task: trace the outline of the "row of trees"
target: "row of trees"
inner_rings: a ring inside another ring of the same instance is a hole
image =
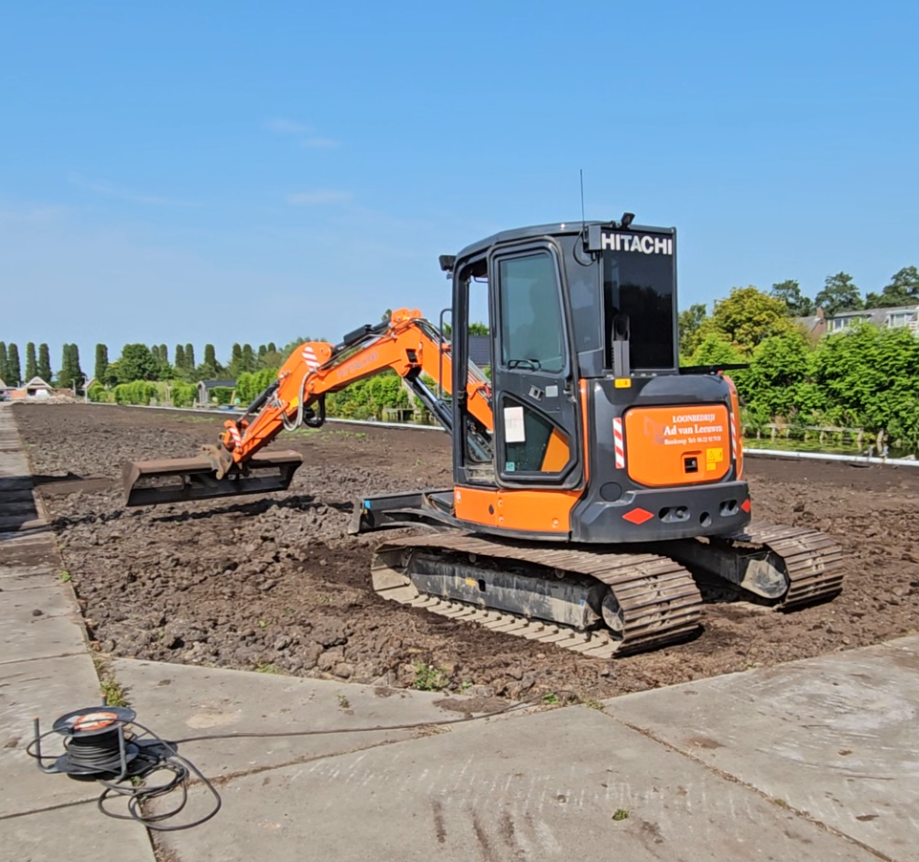
[[[833,315],[843,311],[858,310],[865,308],[886,308],[919,304],[919,271],[915,265],[903,268],[893,275],[889,284],[885,285],[879,293],[869,292],[863,298],[851,275],[843,271],[827,277],[823,287],[813,298],[803,295],[799,282],[795,280],[787,280],[773,285],[772,295],[782,300],[792,316],[801,317],[813,315],[818,307],[823,309],[825,314]]]
[[[907,327],[884,329],[863,323],[816,341],[796,323],[783,299],[750,287],[733,289],[729,297],[716,303],[710,317],[703,306],[694,306],[680,314],[681,365],[711,365],[748,364],[748,368],[731,372],[743,401],[745,426],[755,427],[778,420],[800,425],[862,428],[874,432],[882,430],[911,450],[919,445],[919,341]]]
[[[294,342],[279,350],[273,342],[253,348],[250,344],[233,344],[229,362],[225,365],[217,360],[214,344],[205,344],[202,363],[197,363],[194,344],[176,345],[171,363],[168,347],[164,344],[158,345],[129,344],[124,346],[119,357],[110,362],[107,345],[101,344],[96,345],[94,377],[108,387],[137,380],[156,381],[179,380],[189,382],[225,378],[238,380],[242,374],[251,374],[264,369],[278,369],[299,342]]]
[[[680,360],[683,365],[747,364],[747,368],[732,372],[743,400],[746,425],[754,426],[776,420],[805,425],[830,425],[882,430],[911,448],[919,445],[919,340],[907,329],[881,329],[865,324],[815,341],[794,320],[808,312],[795,282],[781,282],[766,293],[754,287],[736,288],[709,311],[705,305],[694,305],[680,314]],[[236,398],[246,404],[275,379],[277,370],[302,338],[279,349],[274,345],[234,345],[226,368],[217,362],[213,345],[205,345],[203,362],[196,364],[193,345],[177,345],[171,360],[166,345],[126,344],[118,358],[111,362],[105,345],[97,345],[95,358],[96,396],[109,386],[106,396],[122,403],[148,403],[151,398],[183,406],[194,399],[194,381],[227,377],[235,381]],[[380,418],[383,408],[408,406],[409,398],[396,375],[382,375],[349,387],[329,398],[329,414],[353,418]],[[879,298],[890,305],[919,304],[919,275],[912,266],[897,273]],[[0,376],[13,385],[21,378],[19,347],[0,343]],[[77,345],[64,345],[58,383],[82,379]],[[51,378],[47,345],[26,347],[26,378],[32,369],[46,379]],[[825,308],[841,298],[849,277],[843,272],[827,279],[825,292],[816,297]],[[234,387],[211,394],[228,401]],[[477,334],[488,334],[483,324]]]
[[[225,365],[218,361],[214,344],[205,344],[202,363],[197,363],[194,344],[176,345],[171,362],[167,345],[127,344],[117,358],[111,361],[107,344],[96,344],[92,377],[106,386],[111,387],[136,380],[161,381],[181,380],[188,383],[225,377],[235,380],[245,373],[254,373],[263,369],[278,369],[301,339],[280,348],[273,342],[253,348],[250,344],[233,344],[229,362]],[[82,385],[86,376],[81,368],[78,345],[74,344],[63,345],[59,372],[55,374],[52,369],[48,344],[30,342],[26,345],[24,359],[17,343],[0,342],[0,378],[9,386],[19,386],[36,376],[63,389]]]
[[[51,367],[49,346],[45,343],[41,343],[36,352],[36,345],[32,342],[26,343],[24,369],[18,345],[13,343],[0,342],[0,377],[8,386],[19,386],[37,376],[49,384],[55,384],[61,388],[70,388],[74,383],[81,385],[84,378],[80,365],[79,349],[76,344],[63,344],[60,370],[55,377]]]

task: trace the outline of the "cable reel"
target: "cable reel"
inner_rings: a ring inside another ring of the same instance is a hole
[[[127,708],[106,706],[85,708],[71,712],[57,719],[48,733],[41,735],[38,717],[34,722],[35,735],[33,743],[39,768],[46,773],[62,773],[77,777],[105,777],[119,781],[129,776],[129,765],[136,760],[140,748],[126,738],[125,729],[136,717],[135,711]],[[41,754],[41,739],[54,733],[63,737],[64,753],[56,757],[53,763],[46,766],[43,761],[48,757]]]
[[[34,737],[26,748],[26,753],[37,760],[38,769],[47,774],[65,774],[76,780],[97,780],[104,788],[97,801],[98,810],[112,818],[137,821],[151,830],[173,831],[198,825],[212,818],[222,806],[219,795],[207,778],[190,761],[178,754],[178,744],[164,740],[136,720],[134,709],[102,705],[75,710],[58,718],[49,730],[42,733],[39,718],[34,719]],[[196,821],[180,825],[164,826],[159,824],[183,810],[188,800],[188,781],[192,774],[199,778],[215,799],[214,808]],[[142,809],[143,804],[175,790],[180,790],[180,803],[165,813],[149,814]],[[42,741],[54,735],[61,738],[63,752],[58,754],[42,753]],[[126,798],[128,814],[119,814],[106,807],[106,802],[117,797]],[[150,780],[156,773],[165,773],[168,779],[155,785]]]

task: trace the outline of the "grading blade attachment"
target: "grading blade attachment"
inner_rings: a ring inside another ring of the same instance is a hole
[[[125,506],[155,505],[196,500],[276,492],[288,489],[295,471],[302,465],[302,455],[294,451],[258,452],[243,465],[234,465],[223,478],[218,478],[218,470],[214,460],[205,454],[196,457],[125,463],[124,468]]]

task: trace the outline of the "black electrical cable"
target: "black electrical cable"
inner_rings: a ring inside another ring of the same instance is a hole
[[[499,710],[453,719],[391,725],[367,726],[352,728],[338,728],[315,730],[268,732],[251,732],[201,735],[174,740],[175,745],[193,742],[230,739],[299,737],[348,733],[376,732],[394,730],[411,730],[439,726],[459,724],[486,719],[519,711],[535,703],[544,702],[544,696],[536,696],[509,705]],[[554,694],[579,699],[577,695],[568,690],[560,690]]]
[[[142,735],[127,735],[121,727],[108,733],[82,737],[76,733],[65,740],[64,746],[71,764],[86,772],[82,774],[97,773],[97,779],[104,789],[97,800],[97,806],[102,813],[114,819],[134,821],[153,831],[178,831],[200,825],[214,817],[222,807],[221,797],[210,780],[189,760],[178,753],[178,745],[194,742],[231,739],[299,737],[335,734],[409,730],[467,723],[518,712],[535,703],[544,702],[544,696],[535,696],[493,711],[446,720],[384,725],[295,731],[210,734],[166,741],[135,720],[130,723],[143,731]],[[200,780],[214,798],[214,807],[202,817],[187,823],[169,826],[161,823],[183,812],[188,802],[188,786],[192,776]],[[143,805],[175,791],[181,791],[180,803],[169,811],[153,814],[144,812]],[[105,804],[116,798],[125,798],[128,814],[119,814],[108,809]],[[32,747],[57,730],[50,730],[28,744],[25,752],[40,761],[48,756],[36,754]],[[157,785],[148,784],[147,780],[160,772],[171,773],[172,777]],[[555,695],[577,700],[577,695],[567,690],[559,690]],[[117,780],[103,779],[106,774],[119,776]],[[131,757],[125,760],[129,750]]]
[[[119,729],[115,729],[107,733],[90,736],[74,736],[64,742],[64,746],[72,765],[94,772],[120,772],[122,764],[122,754]]]
[[[97,800],[97,806],[104,815],[121,820],[133,820],[154,831],[176,831],[200,825],[215,816],[222,806],[222,800],[213,785],[192,762],[178,753],[177,743],[164,740],[147,727],[132,719],[130,724],[145,732],[141,735],[128,735],[121,726],[107,733],[87,735],[74,732],[64,740],[68,771],[72,774],[96,778],[104,788]],[[192,775],[197,776],[214,798],[214,807],[203,816],[188,823],[170,826],[160,825],[163,821],[175,816],[185,808],[188,800],[188,783]],[[182,791],[179,805],[168,811],[156,814],[144,813],[144,804],[177,790]],[[33,750],[47,736],[60,733],[59,729],[53,729],[32,740],[26,747],[26,753],[41,762],[50,758]],[[120,814],[108,809],[105,803],[116,798],[125,798],[128,814]],[[162,784],[152,785],[147,783],[148,778],[164,771],[172,775]]]
[[[106,788],[97,801],[98,810],[114,819],[133,820],[154,831],[178,831],[200,825],[214,817],[222,807],[221,797],[208,778],[189,760],[178,753],[177,742],[169,742],[156,735],[153,731],[135,720],[131,723],[145,732],[150,739],[139,738],[138,744],[143,746],[138,759],[148,756],[145,749],[149,749],[149,765],[139,774],[143,779],[162,770],[173,772],[173,778],[163,784],[149,787],[143,784],[136,786],[126,786],[122,783],[101,782]],[[159,825],[162,821],[174,816],[184,809],[188,799],[188,781],[191,774],[197,776],[214,798],[214,807],[203,816],[188,823],[170,826]],[[141,806],[145,803],[170,793],[177,788],[181,788],[182,798],[178,806],[170,811],[155,815],[144,813]],[[120,815],[106,809],[105,802],[116,795],[127,797],[128,815]]]

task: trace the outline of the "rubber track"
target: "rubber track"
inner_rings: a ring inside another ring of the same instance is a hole
[[[842,548],[836,540],[824,533],[807,528],[754,522],[742,531],[729,537],[730,543],[746,546],[766,547],[784,560],[789,580],[789,590],[774,607],[778,610],[791,610],[836,596],[842,589],[844,560]]]
[[[543,548],[533,545],[460,534],[442,534],[431,537],[410,537],[389,541],[377,548],[372,565],[374,589],[383,597],[452,618],[477,623],[493,630],[554,645],[592,657],[607,658],[654,649],[685,638],[697,630],[700,624],[701,595],[690,573],[673,560],[658,555]],[[452,553],[505,560],[589,576],[609,585],[622,609],[625,624],[621,638],[604,629],[581,632],[563,625],[527,619],[508,612],[486,609],[447,599],[420,594],[404,572],[409,552],[413,548],[439,550]]]

